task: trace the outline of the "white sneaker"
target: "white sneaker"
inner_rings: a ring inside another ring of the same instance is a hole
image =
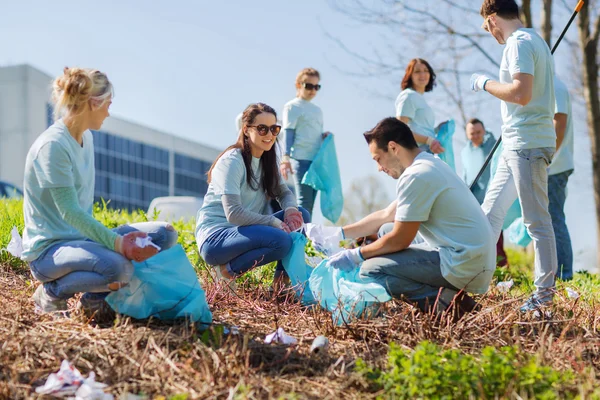
[[[222,283],[230,289],[234,291],[237,290],[237,284],[234,278],[229,277],[224,275],[222,270],[226,268],[227,264],[222,264],[224,265],[215,266],[213,267],[215,272],[216,278],[217,281]]]
[[[49,313],[55,313],[63,316],[68,317],[68,305],[66,300],[60,299],[56,299],[47,294],[44,288],[44,284],[40,284],[32,297],[35,303],[35,309],[36,313],[40,314]]]

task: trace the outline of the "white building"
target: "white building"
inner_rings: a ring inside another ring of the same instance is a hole
[[[95,159],[96,170],[95,197],[97,201],[104,197],[115,208],[146,209],[154,197],[172,195],[204,196],[207,188],[206,173],[215,158],[220,154],[220,150],[115,117],[110,117],[104,123],[101,131],[94,131]],[[53,78],[28,65],[0,67],[0,179],[22,188],[26,155],[34,140],[52,124],[52,107],[50,103],[51,82]]]

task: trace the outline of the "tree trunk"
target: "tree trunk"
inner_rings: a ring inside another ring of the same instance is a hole
[[[591,142],[592,161],[595,203],[596,207],[596,221],[598,236],[600,239],[600,104],[598,84],[598,75],[599,71],[598,58],[598,39],[600,35],[600,15],[598,15],[593,27],[590,15],[590,6],[587,0],[579,14],[578,24],[580,40],[583,56],[583,71],[584,93],[587,107],[587,119],[588,131]],[[597,248],[597,264],[600,268],[600,248]]]
[[[533,26],[531,14],[531,0],[522,0],[521,11],[521,16],[523,24],[528,28],[534,27]]]
[[[544,40],[545,40],[549,47],[551,47],[552,19],[552,0],[543,0],[543,6],[541,12],[541,26],[542,36]]]

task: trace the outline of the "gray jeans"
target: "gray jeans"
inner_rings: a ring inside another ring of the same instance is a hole
[[[507,211],[518,197],[522,209],[523,219],[529,235],[533,240],[535,255],[535,266],[534,279],[537,295],[542,295],[554,288],[555,276],[558,267],[556,242],[550,214],[548,210],[549,203],[548,194],[548,181],[547,168],[551,161],[555,151],[552,147],[520,150],[503,150],[498,166],[485,198],[482,208],[490,223],[496,238],[499,238]]]
[[[105,298],[109,291],[108,285],[115,282],[128,283],[133,274],[133,264],[122,255],[90,240],[78,240],[61,242],[50,247],[44,251],[40,257],[29,264],[33,275],[38,281],[42,282],[47,293],[57,299],[67,299],[80,292],[85,292],[88,298],[91,292]],[[145,222],[121,226],[112,230],[123,236],[133,231],[141,231],[147,233],[155,244],[165,250],[171,247],[177,243],[178,235],[176,231],[165,222]]]
[[[384,287],[392,297],[400,298],[412,303],[416,303],[421,310],[426,311],[434,305],[441,289],[446,288],[459,292],[459,290],[450,283],[442,276],[440,262],[439,252],[431,248],[425,243],[413,244],[410,247],[402,251],[372,258],[363,262],[360,271],[360,277],[373,279]],[[379,232],[379,236],[389,233],[393,224],[384,224]]]

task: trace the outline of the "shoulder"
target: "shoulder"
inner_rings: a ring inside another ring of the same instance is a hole
[[[287,110],[298,109],[302,108],[302,104],[303,105],[299,98],[295,98],[289,101],[284,105],[284,109]]]
[[[401,91],[397,98],[397,101],[411,99],[416,99],[417,97],[417,93],[413,90],[409,88],[408,88]]]
[[[33,154],[36,158],[42,148],[43,149],[51,154],[68,150],[68,142],[66,141],[65,128],[56,122],[40,135],[35,141],[32,147]]]
[[[442,163],[444,162],[438,159],[428,153],[421,153],[399,178],[399,185],[411,182],[417,179],[426,181],[428,185],[430,185],[441,177],[439,169],[438,161]]]

